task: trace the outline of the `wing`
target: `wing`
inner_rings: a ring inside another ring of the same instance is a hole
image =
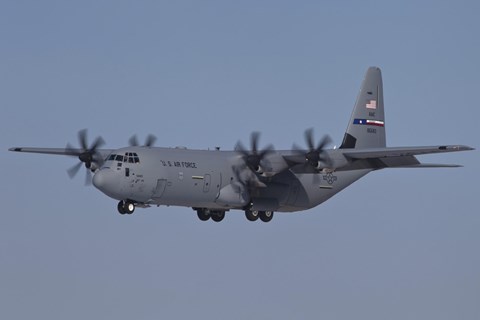
[[[77,148],[42,148],[20,147],[15,147],[8,150],[15,152],[36,153],[43,154],[60,155],[73,156],[77,156],[85,150]],[[112,149],[97,149],[96,152],[104,159],[114,150]]]

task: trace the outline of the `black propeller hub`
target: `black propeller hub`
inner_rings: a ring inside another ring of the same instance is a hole
[[[247,156],[245,160],[247,164],[252,170],[257,171],[259,168],[261,159],[258,154],[251,154]]]
[[[89,151],[81,153],[78,157],[79,159],[79,160],[83,162],[87,165],[87,163],[90,164],[93,160],[93,157],[91,152]],[[88,167],[89,169],[90,165]]]
[[[319,152],[315,151],[317,150],[312,150],[306,154],[306,159],[308,163],[312,166],[317,166],[317,165],[321,158]]]
[[[260,164],[263,159],[269,154],[273,152],[273,146],[269,145],[262,150],[258,150],[258,144],[260,133],[258,132],[252,132],[250,139],[250,144],[251,150],[247,150],[240,141],[237,144],[235,150],[241,155],[245,165],[253,171],[258,172],[260,168]]]
[[[91,169],[94,162],[97,168],[102,165],[104,160],[101,155],[97,150],[99,148],[105,143],[102,137],[97,137],[89,148],[87,138],[87,130],[85,129],[78,132],[78,137],[80,148],[74,148],[69,144],[67,144],[66,150],[70,156],[75,156],[81,161],[67,171],[70,177],[72,178],[77,174],[83,162],[87,169]],[[91,183],[91,174],[90,170],[87,170],[86,183],[87,185]]]
[[[308,149],[306,150],[298,148],[295,144],[293,148],[298,155],[304,155],[305,163],[310,166],[317,169],[321,161],[329,166],[332,162],[325,151],[325,146],[331,142],[331,138],[326,134],[316,147],[314,140],[313,133],[313,129],[307,129],[304,134],[304,136]]]

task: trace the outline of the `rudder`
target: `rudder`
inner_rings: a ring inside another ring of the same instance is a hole
[[[376,67],[369,67],[363,80],[360,91],[357,97],[355,105],[341,146],[342,149],[349,148],[363,149],[364,148],[379,148],[386,147],[385,122],[382,77],[380,68]]]

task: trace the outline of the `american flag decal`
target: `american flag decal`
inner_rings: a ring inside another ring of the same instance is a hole
[[[369,100],[371,101],[367,102],[366,107],[368,109],[376,109],[377,107],[377,105],[376,100]]]

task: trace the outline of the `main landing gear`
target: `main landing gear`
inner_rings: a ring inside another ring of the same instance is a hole
[[[118,203],[117,208],[119,213],[123,215],[126,214],[131,214],[134,212],[135,208],[135,204],[132,202],[128,200],[122,200]]]
[[[214,222],[219,222],[223,220],[225,216],[225,211],[213,210],[206,209],[204,208],[195,208],[194,210],[198,211],[197,212],[198,218],[202,221],[206,221],[210,219],[211,218]]]
[[[193,208],[197,213],[198,218],[202,221],[207,221],[211,219],[216,222],[219,222],[223,220],[225,216],[225,211],[218,210],[214,210],[203,208]],[[259,219],[264,222],[269,222],[272,220],[274,213],[273,211],[261,211],[246,209],[245,214],[246,218],[250,221],[255,221]]]
[[[248,221],[254,221],[258,220],[259,217],[261,221],[265,222],[269,222],[272,220],[274,212],[272,211],[260,211],[247,209],[246,211],[245,209],[245,215]]]

